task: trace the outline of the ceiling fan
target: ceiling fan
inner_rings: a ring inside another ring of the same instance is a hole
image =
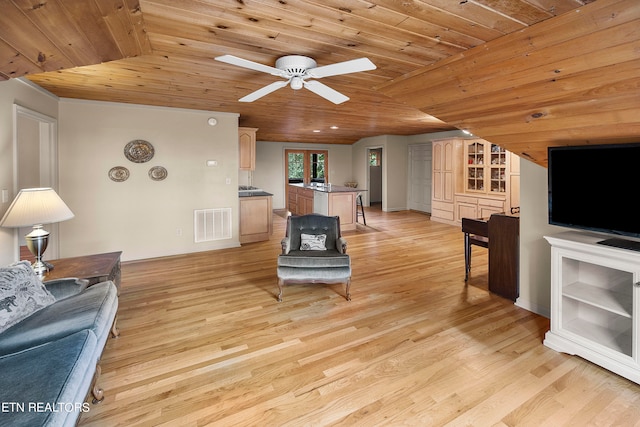
[[[215,58],[216,60],[230,64],[266,73],[287,79],[286,81],[276,81],[238,100],[242,102],[252,102],[262,97],[288,85],[294,90],[298,90],[304,87],[314,93],[336,104],[341,104],[350,98],[324,84],[316,80],[307,80],[308,78],[319,79],[324,77],[340,75],[376,69],[376,65],[366,58],[361,58],[318,67],[315,60],[309,57],[296,55],[283,56],[276,61],[275,68],[231,55],[223,55]]]

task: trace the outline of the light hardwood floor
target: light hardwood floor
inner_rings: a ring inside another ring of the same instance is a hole
[[[285,221],[275,214],[272,240],[225,250],[123,264],[119,316],[120,337],[108,341],[103,357],[101,382],[106,398],[82,416],[80,426],[248,426],[403,425],[436,426],[445,424],[483,426],[640,425],[640,387],[582,359],[554,352],[541,344],[550,322],[486,291],[487,257],[483,248],[474,248],[474,263],[469,286],[464,283],[463,239],[458,228],[430,221],[426,215],[414,212],[385,213],[374,209],[367,212],[368,227],[345,233],[353,263],[352,302],[345,301],[343,285],[293,285],[285,287],[283,303],[276,302],[276,262]]]

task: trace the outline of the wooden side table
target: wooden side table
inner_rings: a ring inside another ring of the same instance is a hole
[[[115,252],[83,256],[47,261],[54,266],[53,270],[47,272],[44,276],[43,281],[72,277],[88,280],[89,286],[108,280],[113,281],[117,288],[119,295],[120,290],[121,274],[121,267],[120,258],[122,251]]]

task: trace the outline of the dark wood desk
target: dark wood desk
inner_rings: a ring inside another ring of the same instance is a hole
[[[97,283],[109,280],[113,281],[117,288],[119,293],[120,289],[121,275],[121,268],[120,257],[122,252],[106,253],[53,260],[47,261],[55,267],[44,275],[43,281],[71,277],[88,280],[90,286]]]
[[[489,256],[489,291],[514,301],[519,297],[519,215],[494,214],[488,219],[476,219],[462,218],[462,230],[465,234],[465,258],[466,280],[470,263],[470,247],[472,243],[488,248]],[[472,242],[474,238],[478,243]],[[482,243],[486,241],[486,246]]]

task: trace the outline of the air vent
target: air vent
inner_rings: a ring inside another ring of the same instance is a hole
[[[231,215],[231,208],[216,208],[214,209],[203,209],[194,211],[194,234],[196,243],[227,239],[232,238]]]

